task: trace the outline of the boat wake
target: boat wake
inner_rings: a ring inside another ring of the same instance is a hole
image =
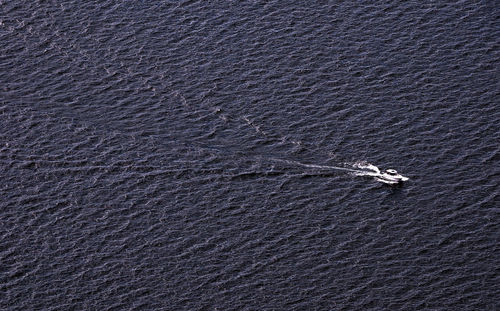
[[[361,171],[355,173],[356,176],[371,176],[375,178],[375,180],[386,184],[394,185],[399,184],[408,180],[409,178],[399,174],[396,170],[392,169],[387,169],[384,171],[382,171],[376,166],[367,162],[356,162],[353,166]]]
[[[331,174],[335,171],[342,171],[354,176],[363,176],[372,177],[377,181],[391,185],[396,185],[408,180],[410,178],[398,174],[396,170],[392,169],[389,169],[382,171],[376,166],[365,161],[357,162],[353,164],[347,163],[343,163],[343,166],[335,166],[308,164],[295,161],[274,158],[270,159],[276,162],[285,163],[294,166],[298,166],[313,169],[315,170],[312,172],[302,172],[301,175],[315,175],[326,176]],[[222,111],[222,108],[218,107],[213,107],[215,115],[216,114],[226,123],[229,119],[238,120],[242,120],[249,126],[259,135],[268,139],[270,138],[279,140],[281,142],[285,142],[293,144],[295,146],[303,146],[302,142],[298,140],[291,140],[288,136],[280,135],[271,135],[263,130],[259,124],[247,116],[241,116],[234,118]],[[246,172],[234,176],[232,177],[254,176],[262,173],[254,172]],[[184,106],[189,107],[190,106],[185,97],[176,91],[173,93],[180,97]],[[213,91],[218,87],[215,83],[214,86],[209,92]],[[273,172],[264,172],[266,176],[273,174]],[[280,173],[275,171],[274,173],[279,174]]]
[[[329,171],[333,170],[346,172],[354,176],[360,176],[373,177],[375,180],[386,184],[393,185],[399,184],[405,181],[409,180],[409,178],[401,175],[394,169],[389,169],[382,171],[376,166],[372,164],[365,161],[357,162],[353,164],[344,163],[345,167],[337,166],[332,166],[309,164],[294,161],[277,159],[273,159],[274,161],[278,161],[283,163],[287,163],[292,165],[296,165],[309,168],[322,170],[317,174],[324,175],[325,171]]]
[[[370,163],[363,161],[361,162],[357,162],[353,164],[353,167],[359,170],[361,174],[365,173],[370,176],[373,174],[380,174],[380,169],[376,166]],[[359,175],[362,176],[364,175]]]

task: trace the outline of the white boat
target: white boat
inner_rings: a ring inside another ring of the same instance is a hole
[[[374,176],[376,180],[387,184],[398,184],[405,181],[409,180],[409,178],[401,175],[395,170],[393,169],[388,169]]]
[[[391,185],[396,185],[409,180],[409,178],[401,175],[394,169],[388,169],[381,172],[378,167],[367,162],[359,162],[353,165],[356,171],[354,174],[357,176],[371,176],[376,180],[383,183]]]

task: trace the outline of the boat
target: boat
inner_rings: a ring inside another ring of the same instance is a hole
[[[376,180],[387,184],[398,184],[403,182],[409,180],[409,178],[401,175],[395,170],[393,169],[388,169],[374,176]]]

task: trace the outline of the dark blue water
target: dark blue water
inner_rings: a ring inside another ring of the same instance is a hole
[[[500,87],[499,83],[500,39],[499,7],[492,1],[381,1],[371,4],[356,2],[242,1],[21,1],[0,1],[0,310],[500,310],[499,196],[500,192]],[[403,185],[395,188],[344,171],[310,166],[349,167],[364,160],[381,168],[394,168],[411,179]]]

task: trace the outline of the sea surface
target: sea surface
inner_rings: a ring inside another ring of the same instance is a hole
[[[0,310],[500,310],[500,25],[498,1],[80,1],[0,0]],[[395,188],[341,168],[355,169],[361,165],[395,169],[411,179]]]

